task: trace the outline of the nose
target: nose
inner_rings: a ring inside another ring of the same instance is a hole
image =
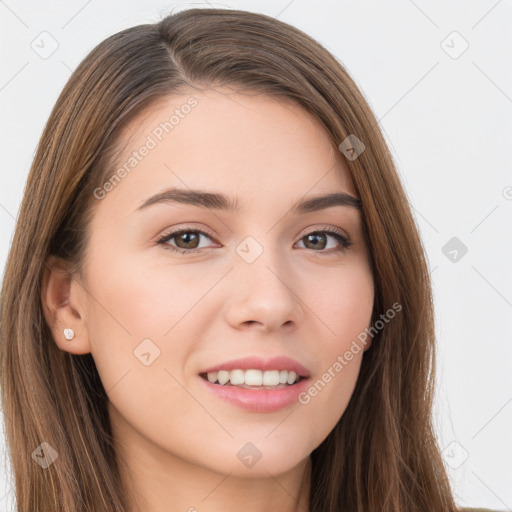
[[[250,328],[268,332],[275,331],[281,329],[292,330],[297,327],[299,319],[303,317],[303,311],[298,292],[300,284],[292,269],[276,257],[275,251],[265,250],[256,260],[250,263],[237,256],[230,277],[231,282],[229,298],[225,304],[225,314],[227,322],[236,329],[245,329]]]

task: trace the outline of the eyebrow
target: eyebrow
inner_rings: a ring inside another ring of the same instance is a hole
[[[240,205],[238,198],[232,199],[220,193],[215,193],[189,189],[169,188],[145,200],[135,211],[139,211],[156,204],[165,203],[176,203],[187,204],[210,209],[221,210],[233,213],[241,213]],[[305,200],[301,200],[292,205],[291,212],[294,214],[303,214],[320,210],[335,206],[344,206],[354,208],[358,210],[362,210],[362,204],[361,200],[345,192],[337,192],[324,195],[311,197]]]

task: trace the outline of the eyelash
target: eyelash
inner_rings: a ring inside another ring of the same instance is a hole
[[[203,249],[180,249],[166,243],[180,234],[193,232],[203,235],[213,240],[213,237],[208,233],[199,229],[187,228],[185,227],[166,233],[156,240],[157,243],[163,246],[164,250],[170,250],[176,253],[185,254],[191,254],[200,252]],[[353,243],[345,236],[341,230],[330,227],[328,228],[321,228],[305,234],[300,240],[310,235],[327,233],[335,238],[340,243],[340,247],[336,249],[332,249],[327,252],[323,252],[326,250],[319,251],[311,250],[321,256],[327,256],[336,253],[344,253]]]

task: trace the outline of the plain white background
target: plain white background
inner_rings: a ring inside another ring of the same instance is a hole
[[[375,111],[395,159],[425,245],[434,286],[439,354],[435,421],[439,439],[460,506],[487,506],[499,510],[512,510],[512,350],[511,343],[512,303],[512,162],[510,137],[512,133],[512,4],[510,0],[430,2],[422,0],[308,2],[304,0],[203,2],[81,0],[44,2],[0,0],[0,26],[2,58],[0,69],[0,106],[1,110],[0,267],[4,268],[28,171],[38,139],[53,105],[70,74],[91,49],[107,36],[133,25],[157,21],[167,13],[189,7],[227,7],[265,13],[296,26],[318,40],[344,64]],[[6,446],[0,484],[0,511],[13,510],[11,483],[6,468]]]

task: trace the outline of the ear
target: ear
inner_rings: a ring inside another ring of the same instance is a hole
[[[373,338],[371,337],[367,337],[365,341],[365,346],[363,350],[363,352],[366,352],[371,346]]]
[[[92,352],[85,320],[86,293],[83,287],[71,274],[65,261],[52,255],[46,261],[43,272],[41,296],[43,312],[46,320],[52,332],[54,340],[60,349],[75,354],[86,354]],[[71,340],[67,340],[64,334],[64,329],[72,329],[76,336]]]

